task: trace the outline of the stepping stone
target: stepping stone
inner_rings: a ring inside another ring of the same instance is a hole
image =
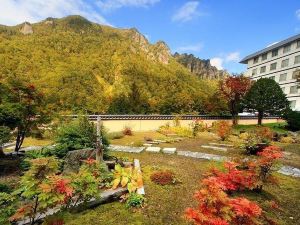
[[[226,152],[227,150],[227,148],[221,147],[212,146],[208,145],[202,145],[201,147],[203,148],[217,150],[217,151],[221,151]]]
[[[162,151],[163,153],[170,154],[174,154],[176,152],[176,148],[163,148]]]
[[[209,143],[209,145],[219,146],[224,147],[234,147],[234,145],[222,143]]]
[[[124,146],[114,145],[110,145],[109,148],[112,151],[126,152],[133,153],[139,153],[143,151],[145,147],[138,147]]]
[[[146,150],[148,152],[153,152],[157,153],[161,151],[159,150],[162,148],[158,147],[147,147]]]
[[[156,139],[152,141],[155,141],[153,142],[165,143],[168,141]]]
[[[300,177],[300,169],[289,166],[283,166],[278,172],[285,175],[290,176],[296,177]]]
[[[152,145],[153,144],[146,143],[144,144],[142,145],[146,147],[151,147]]]
[[[178,151],[177,154],[181,156],[184,156],[193,158],[204,159],[218,161],[222,161],[227,160],[227,157],[218,155],[202,153],[200,152],[183,151]]]
[[[159,144],[159,142],[153,141],[150,141],[146,143],[150,144]]]

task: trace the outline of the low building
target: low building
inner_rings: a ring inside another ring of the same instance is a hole
[[[290,103],[291,108],[294,110],[300,111],[300,90],[298,86],[296,78],[297,74],[295,71],[300,69],[300,34],[294,36],[263,49],[245,57],[240,63],[247,64],[247,70],[244,75],[254,80],[258,80],[260,78],[270,78],[275,80],[279,84],[283,91],[287,96]]]

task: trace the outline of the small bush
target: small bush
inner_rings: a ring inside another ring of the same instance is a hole
[[[107,135],[108,139],[114,140],[115,139],[120,139],[124,137],[125,135],[121,132],[112,132]]]
[[[125,127],[123,131],[123,134],[128,136],[132,136],[133,134],[132,129],[129,127]]]
[[[147,137],[144,137],[144,140],[147,141],[153,141],[153,138],[149,137],[145,136]]]
[[[261,127],[256,128],[255,132],[256,134],[261,140],[270,141],[273,139],[274,134],[272,130],[268,127],[264,127],[260,126]]]
[[[285,118],[288,124],[288,128],[293,131],[297,131],[300,130],[300,112],[292,111],[288,111],[290,112],[286,113]]]
[[[288,143],[289,144],[294,143],[294,139],[291,137],[281,137],[280,142],[283,143]]]
[[[142,207],[145,200],[144,196],[136,193],[134,192],[133,192],[129,194],[127,199],[126,201],[126,205],[128,208],[131,207]]]
[[[174,184],[176,183],[176,179],[174,173],[170,171],[159,171],[152,173],[150,177],[151,181],[157,184],[162,185],[169,185]]]
[[[0,192],[9,193],[13,192],[12,191],[12,190],[8,185],[0,183]]]
[[[232,131],[232,126],[228,123],[230,122],[224,121],[218,121],[214,123],[214,127],[218,136],[220,137],[223,142],[226,138],[228,138]]]
[[[239,136],[239,138],[245,141],[248,140],[249,136],[249,133],[245,132],[243,134],[242,132]]]

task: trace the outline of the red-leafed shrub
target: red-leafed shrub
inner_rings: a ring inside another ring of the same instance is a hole
[[[231,224],[236,225],[252,225],[259,224],[257,219],[261,214],[261,208],[255,203],[250,201],[245,198],[230,198],[223,190],[225,187],[220,183],[219,183],[215,177],[210,177],[202,180],[202,189],[201,189],[195,193],[194,197],[198,203],[197,208],[187,208],[185,214],[188,219],[192,221],[197,225],[227,225]]]
[[[227,162],[223,165],[226,169],[226,172],[222,172],[218,170],[212,170],[212,173],[216,179],[216,183],[217,182],[222,185],[224,191],[238,191],[248,189],[253,189],[255,186],[257,181],[256,177],[256,170],[250,163],[247,167],[247,169],[240,169],[237,167],[241,166],[237,163],[231,162]]]
[[[283,157],[282,149],[276,146],[267,146],[263,151],[258,153],[259,157],[260,156],[257,162],[257,164],[259,167],[260,168],[258,176],[260,184],[258,184],[258,190],[262,190],[262,187],[264,183],[268,183],[269,182],[273,183],[276,182],[275,178],[273,178],[272,174],[271,174],[273,166],[276,162],[279,159]]]
[[[255,131],[256,135],[263,140],[267,141],[271,141],[273,138],[274,134],[272,130],[268,127],[257,127]]]
[[[169,171],[159,171],[152,173],[150,177],[151,181],[157,184],[162,185],[167,185],[174,184],[176,181],[175,174],[173,172]]]
[[[133,134],[132,129],[129,127],[125,127],[123,131],[123,134],[128,136],[132,136]]]
[[[216,130],[217,135],[221,138],[222,142],[223,141],[230,135],[232,130],[232,126],[226,121],[219,121],[215,123],[214,126]]]

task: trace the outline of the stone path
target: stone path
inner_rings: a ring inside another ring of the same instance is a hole
[[[115,145],[111,145],[110,144],[109,149],[113,151],[125,152],[134,153],[138,153],[142,152],[145,148],[146,147],[137,147],[125,146]]]
[[[201,145],[202,148],[210,149],[224,152],[227,152],[227,148],[223,147],[212,146],[208,145]]]
[[[300,169],[289,166],[283,166],[278,172],[285,175],[297,177],[300,177]]]
[[[177,155],[194,158],[200,159],[204,159],[216,161],[224,161],[230,159],[227,157],[213,154],[209,154],[200,152],[182,151],[177,151]],[[134,153],[140,153],[146,148],[144,147],[132,147],[128,146],[110,145],[110,150],[115,151]],[[300,177],[300,169],[288,166],[283,166],[278,172],[287,176]],[[162,152],[166,154],[175,154],[176,152],[176,148],[164,148],[163,147]],[[158,153],[162,150],[161,149],[160,147],[147,147],[146,150],[148,152]],[[216,147],[214,146],[206,145],[208,146],[212,149],[211,147]],[[216,146],[216,143],[210,143],[211,145],[215,144]],[[221,149],[223,148],[221,147],[217,147]],[[229,144],[228,147],[230,147]]]
[[[183,151],[178,151],[177,154],[183,156],[195,158],[211,160],[216,161],[223,161],[229,158],[226,158],[228,157],[218,155],[203,153],[199,152]]]

